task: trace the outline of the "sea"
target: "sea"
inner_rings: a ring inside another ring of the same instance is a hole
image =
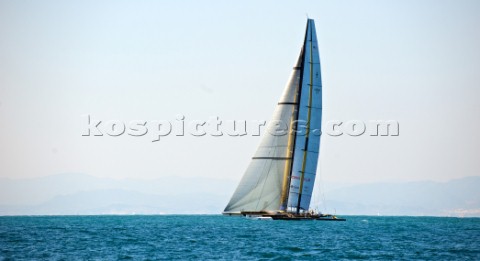
[[[218,215],[124,215],[103,215],[98,216],[0,216],[0,260],[355,260],[360,259],[383,260],[480,260],[480,218],[424,217],[345,216],[346,222],[253,220],[241,217],[230,217]]]

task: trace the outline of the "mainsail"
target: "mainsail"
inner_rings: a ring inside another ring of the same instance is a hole
[[[303,47],[282,96],[279,101],[262,140],[253,158],[225,210],[224,214],[237,214],[241,212],[282,211],[297,212],[308,210],[313,190],[319,153],[322,106],[322,92],[320,64],[316,33],[313,19],[308,19]]]

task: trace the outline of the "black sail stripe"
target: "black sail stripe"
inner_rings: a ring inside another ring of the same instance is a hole
[[[290,157],[252,157],[252,159],[265,159],[280,160],[289,160],[293,158]]]
[[[281,105],[296,105],[299,103],[295,102],[279,102],[276,104]]]

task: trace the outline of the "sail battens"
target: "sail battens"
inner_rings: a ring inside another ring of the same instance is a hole
[[[298,103],[296,102],[280,102],[276,104],[280,105],[298,105]]]
[[[279,160],[290,160],[293,158],[289,157],[252,157],[252,159],[264,159]]]

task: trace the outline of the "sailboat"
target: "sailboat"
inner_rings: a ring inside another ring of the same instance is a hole
[[[314,19],[308,19],[302,49],[270,122],[258,148],[223,213],[225,215],[240,215],[262,219],[301,220],[323,220],[342,221],[346,220],[332,215],[317,213],[309,209],[314,186],[319,155],[322,113],[322,86],[319,54]]]

